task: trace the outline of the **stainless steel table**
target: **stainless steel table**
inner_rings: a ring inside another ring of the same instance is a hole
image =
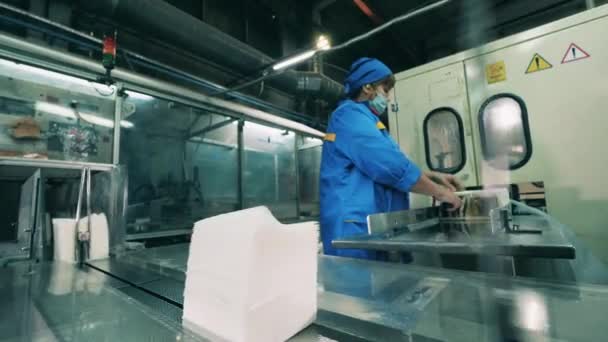
[[[319,256],[318,315],[316,323],[294,337],[293,341],[494,341],[498,340],[577,341],[601,341],[608,332],[604,317],[608,312],[608,288],[588,285],[569,285],[469,272],[323,256]],[[1,270],[0,287],[0,340],[19,341],[103,341],[200,340],[180,324],[181,309],[165,299],[180,303],[189,245],[185,244],[139,251],[124,255],[119,258],[92,262],[90,266],[79,269],[72,265],[42,264],[32,266],[17,264]]]
[[[122,292],[128,285],[104,274],[86,267],[82,269],[66,264],[39,264],[17,263],[0,271],[0,341],[183,341],[202,341],[196,335],[182,328],[180,324],[154,312],[150,308]]]
[[[608,314],[608,288],[589,285],[572,285],[478,273],[323,256],[319,256],[319,308],[317,322],[309,329],[318,329],[322,331],[320,335],[338,340],[403,341],[494,341],[509,337],[522,339],[527,336],[542,336],[545,341],[557,340],[600,341],[608,330],[603,324],[604,314]],[[144,250],[126,255],[118,260],[156,271],[173,279],[183,281],[189,246],[184,244]],[[160,289],[159,294],[166,295],[165,289]]]

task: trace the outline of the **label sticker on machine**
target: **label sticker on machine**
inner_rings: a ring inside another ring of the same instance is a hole
[[[527,74],[545,70],[550,69],[554,66],[550,63],[543,57],[540,54],[536,53],[533,57],[529,64],[525,73]]]
[[[577,61],[591,57],[590,54],[585,51],[577,45],[575,43],[571,43],[566,52],[563,58],[561,63],[564,64]]]
[[[487,65],[485,70],[486,74],[487,83],[490,84],[501,82],[507,80],[506,73],[506,66],[504,61],[500,61],[495,63]]]

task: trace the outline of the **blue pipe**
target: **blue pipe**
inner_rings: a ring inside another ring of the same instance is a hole
[[[260,108],[270,111],[275,112],[280,110],[285,117],[295,120],[301,121],[306,120],[306,123],[313,123],[310,119],[303,117],[296,113],[287,111],[265,102],[254,100],[252,98],[240,93],[233,93],[226,96],[232,98],[239,100],[244,103],[255,105]],[[168,74],[178,79],[181,79],[195,84],[212,91],[220,91],[224,89],[210,82],[206,82],[191,78],[188,74],[181,75],[160,66],[152,65],[144,61],[135,60],[131,60],[131,63],[160,72]]]

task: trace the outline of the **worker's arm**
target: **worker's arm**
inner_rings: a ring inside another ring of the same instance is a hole
[[[363,113],[355,111],[350,112],[334,113],[333,127],[335,131],[335,143],[337,149],[353,162],[356,167],[375,182],[391,187],[403,192],[409,192],[412,186],[418,182],[422,173],[418,167],[413,163],[383,135],[372,120]]]
[[[423,174],[420,178],[417,183],[412,186],[411,191],[415,193],[431,196],[437,199],[438,201],[449,204],[453,210],[459,208],[462,204],[461,199],[450,189],[443,186],[439,185],[425,174]]]
[[[444,186],[453,191],[459,191],[464,190],[464,186],[462,182],[455,176],[451,174],[440,173],[433,171],[427,171],[423,173],[429,178],[429,179],[438,184]]]

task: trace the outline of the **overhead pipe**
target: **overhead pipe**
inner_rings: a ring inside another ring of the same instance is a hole
[[[167,41],[173,42],[179,46],[186,47],[190,50],[216,63],[238,71],[246,75],[256,75],[262,70],[273,64],[275,60],[260,51],[245,43],[178,9],[165,1],[155,0],[99,0],[95,1],[81,0],[80,3],[82,7],[90,11],[103,14],[116,20],[131,24],[136,22],[139,26],[151,28],[157,36]],[[298,85],[303,75],[296,71],[288,70],[273,78],[270,82],[279,88],[294,93],[301,91]],[[342,94],[342,86],[328,77],[320,77],[321,86],[317,95],[329,101],[337,100]]]
[[[116,80],[158,92],[207,104],[214,107],[223,109],[237,116],[241,116],[258,122],[262,122],[292,130],[309,135],[321,138],[325,135],[317,130],[303,124],[236,103],[217,98],[213,98],[187,88],[174,85],[174,84],[131,72],[122,68],[115,68],[112,72],[112,77]],[[74,68],[97,75],[105,74],[105,69],[101,64],[66,52],[60,51],[5,34],[0,34],[0,55],[12,55],[11,50],[19,55],[31,56],[49,63],[56,63],[60,66]]]
[[[71,28],[6,4],[0,3],[0,9],[4,9],[17,14],[35,22],[51,27],[48,29],[16,18],[0,15],[1,20],[6,20],[27,28],[41,32],[46,34],[83,47],[91,49],[97,49],[102,43],[101,39],[87,35]],[[124,48],[120,49],[131,68],[131,64],[137,64],[142,67],[166,74],[173,78],[180,79],[203,87],[204,89],[213,93],[226,89],[219,85],[164,64]],[[228,97],[236,99],[242,102],[264,110],[268,110],[289,118],[302,122],[315,123],[311,119],[301,114],[277,106],[254,97],[237,92],[230,92]]]

